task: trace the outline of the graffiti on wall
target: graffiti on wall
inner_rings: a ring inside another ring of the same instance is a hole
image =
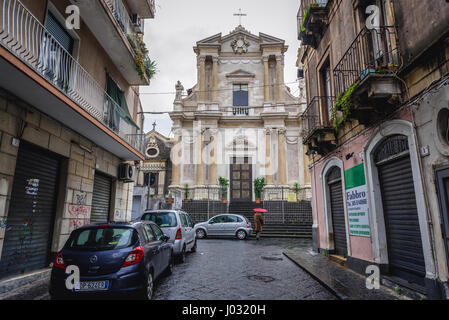
[[[28,196],[29,195],[37,196],[39,188],[39,184],[40,180],[38,179],[29,179],[27,180],[27,184],[25,187],[25,192]]]
[[[69,231],[70,233],[74,230],[90,223],[89,219],[72,219],[74,220],[70,220],[69,227]]]
[[[71,203],[67,204],[67,211],[70,219],[69,226],[69,233],[76,229],[90,223],[91,207],[86,205],[87,200],[87,194],[80,192],[74,194],[74,202],[76,203]]]

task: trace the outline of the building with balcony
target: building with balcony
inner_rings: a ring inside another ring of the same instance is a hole
[[[170,188],[172,196],[193,201],[224,201],[232,206],[256,201],[260,196],[255,196],[253,183],[256,178],[265,178],[266,185],[261,196],[261,201],[286,201],[290,193],[294,193],[302,201],[310,198],[310,186],[306,172],[304,148],[300,137],[302,105],[299,99],[291,94],[284,82],[284,55],[288,48],[284,40],[265,34],[254,35],[240,25],[227,35],[217,34],[197,42],[194,48],[198,64],[198,82],[193,88],[187,91],[187,96],[183,96],[184,88],[179,81],[176,86],[177,95],[174,104],[174,111],[169,115],[173,121],[174,145],[172,151],[172,180]],[[218,183],[219,176],[228,179],[229,187],[222,189]],[[297,191],[293,186],[298,183]],[[247,214],[252,214],[249,208]]]
[[[58,250],[62,248],[72,230],[88,223],[114,221],[125,221],[131,218],[133,190],[133,168],[135,163],[144,159],[143,115],[139,97],[139,86],[149,84],[149,73],[145,67],[148,58],[142,39],[144,19],[154,17],[154,2],[126,0],[53,1],[43,0],[0,0],[0,221],[0,277],[6,277],[47,267]],[[79,26],[70,23],[76,22],[80,16]]]
[[[372,0],[346,0],[308,1],[302,0],[298,16],[298,33],[302,42],[298,54],[298,65],[303,65],[306,82],[308,107],[302,115],[305,123],[304,141],[311,164],[314,245],[316,250],[336,258],[363,275],[368,265],[379,265],[383,283],[391,283],[416,291],[430,298],[447,298],[448,278],[448,220],[447,192],[449,143],[447,142],[449,50],[449,4],[444,2],[430,4],[415,0],[380,1]]]

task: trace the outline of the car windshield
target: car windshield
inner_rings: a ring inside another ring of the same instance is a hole
[[[133,228],[107,227],[98,228],[75,230],[67,243],[67,248],[75,250],[92,251],[100,251],[118,249],[129,247],[136,242],[138,238]]]
[[[156,213],[149,213],[145,214],[142,218],[142,220],[151,221],[155,222],[159,227],[163,228],[172,227],[176,227],[177,225],[177,221],[175,213],[171,212],[158,212]]]

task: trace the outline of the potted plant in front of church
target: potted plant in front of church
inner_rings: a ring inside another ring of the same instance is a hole
[[[229,183],[229,180],[225,178],[219,176],[218,181],[221,188],[222,199],[222,203],[227,203],[227,195]]]
[[[299,195],[300,189],[301,191],[299,183],[294,183],[294,189],[296,194],[297,200],[296,199],[297,204],[299,201],[299,197],[300,199]]]
[[[261,203],[261,197],[263,189],[265,186],[265,178],[256,178],[254,181],[254,191],[256,199],[256,203]]]
[[[189,202],[189,198],[188,200],[189,194],[189,185],[187,184],[184,185],[185,196],[184,201],[185,203]]]

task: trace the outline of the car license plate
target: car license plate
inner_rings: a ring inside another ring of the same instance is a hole
[[[76,286],[75,290],[78,291],[99,291],[108,290],[109,286],[109,281],[105,280],[107,281],[97,281],[85,282],[81,282]]]

